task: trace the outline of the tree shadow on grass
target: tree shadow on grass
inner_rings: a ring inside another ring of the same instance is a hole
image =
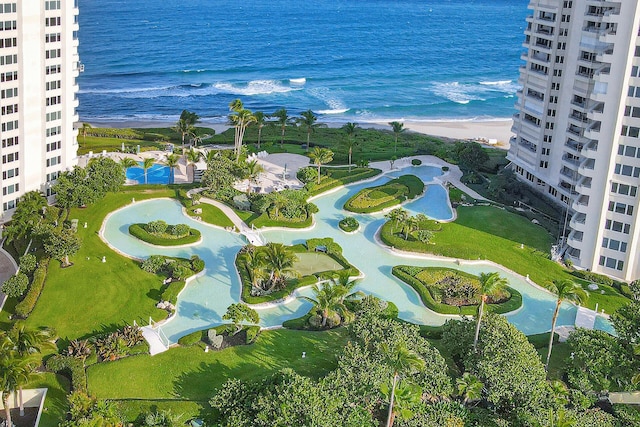
[[[212,398],[221,387],[227,379],[236,377],[239,371],[251,372],[255,367],[244,363],[231,369],[217,359],[210,362],[201,362],[197,369],[180,374],[174,381],[173,393],[177,397],[190,400],[207,401]]]

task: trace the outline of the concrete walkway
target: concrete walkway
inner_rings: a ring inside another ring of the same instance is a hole
[[[463,191],[471,197],[477,200],[490,201],[461,182],[460,180],[463,174],[457,165],[453,165],[437,157],[429,155],[421,155],[417,156],[405,157],[394,161],[392,170],[390,160],[385,161],[371,162],[369,166],[373,168],[381,169],[384,172],[396,170],[410,166],[413,159],[418,159],[424,164],[429,165],[433,165],[441,167],[449,167],[449,171],[442,176],[435,179],[444,185],[448,182],[457,188]]]
[[[7,280],[17,272],[18,267],[14,259],[0,246],[0,284],[4,283]],[[6,295],[0,292],[0,312],[6,300]]]

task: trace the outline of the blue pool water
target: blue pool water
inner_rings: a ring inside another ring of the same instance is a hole
[[[139,162],[140,167],[131,167],[126,170],[126,179],[134,181],[138,184],[169,184],[171,179],[171,171],[169,167],[161,164],[154,164],[151,168],[147,169],[147,175],[145,181],[145,173],[142,167],[142,162]]]
[[[352,185],[313,200],[320,210],[315,216],[316,224],[312,230],[300,231],[276,230],[263,232],[267,240],[288,244],[301,243],[312,237],[331,237],[342,247],[344,256],[366,275],[358,284],[358,289],[392,301],[398,306],[401,318],[418,324],[439,325],[452,317],[438,314],[426,308],[415,291],[391,275],[392,266],[400,264],[457,268],[473,274],[496,271],[508,279],[510,285],[522,293],[524,307],[506,317],[527,335],[549,331],[556,300],[553,294],[528,283],[521,277],[498,266],[483,262],[459,265],[440,259],[430,259],[418,255],[407,257],[380,247],[375,240],[375,233],[385,221],[382,214],[368,215],[355,215],[361,225],[361,231],[355,234],[347,234],[338,229],[338,223],[345,215],[354,215],[341,209],[345,201],[363,187],[379,185],[396,176],[406,173],[416,174],[429,184],[423,197],[403,206],[412,213],[423,213],[435,219],[449,220],[453,215],[445,189],[434,181],[443,173],[439,168],[421,166],[394,172],[369,182]],[[174,200],[160,199],[133,204],[113,213],[105,223],[104,235],[111,245],[131,256],[144,258],[157,253],[188,258],[195,253],[206,262],[206,272],[188,284],[179,296],[176,315],[161,328],[172,342],[191,332],[222,323],[221,317],[229,305],[240,300],[240,283],[234,264],[235,255],[246,242],[242,237],[191,219],[183,214],[181,205]],[[184,248],[154,248],[130,236],[127,229],[131,223],[161,219],[169,223],[186,223],[202,232],[203,243]],[[301,316],[311,308],[311,304],[298,298],[288,303],[260,309],[261,325],[265,327],[279,325],[285,320]],[[573,325],[577,311],[574,305],[563,303],[558,319],[557,325]],[[610,330],[610,324],[600,317],[595,325],[599,329]],[[310,288],[301,292],[311,296]]]

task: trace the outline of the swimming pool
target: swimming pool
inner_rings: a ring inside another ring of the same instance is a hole
[[[442,174],[440,168],[421,166],[393,172],[366,183],[354,184],[314,200],[320,211],[315,215],[316,225],[312,230],[278,230],[262,232],[268,241],[290,244],[302,243],[312,237],[332,237],[343,249],[343,255],[366,276],[358,285],[357,289],[394,302],[398,306],[400,318],[419,324],[440,325],[453,316],[440,315],[426,308],[414,290],[391,275],[391,268],[398,264],[447,267],[459,269],[474,274],[496,271],[508,279],[510,285],[522,293],[523,307],[505,317],[527,335],[549,331],[556,300],[554,295],[529,283],[523,278],[496,265],[480,261],[458,264],[444,259],[429,259],[421,255],[404,256],[381,247],[375,240],[375,234],[384,221],[383,214],[355,215],[342,209],[345,201],[362,188],[381,184],[396,176],[409,173],[417,175],[427,183],[425,195],[403,206],[413,214],[422,213],[434,219],[451,220],[453,216],[446,189],[433,180]],[[104,236],[110,244],[128,255],[143,258],[153,254],[161,254],[188,258],[195,253],[206,262],[205,274],[191,281],[180,294],[175,315],[161,329],[172,343],[191,332],[222,323],[222,316],[230,304],[240,301],[241,286],[234,265],[235,256],[245,242],[242,237],[193,220],[182,213],[182,207],[176,200],[157,199],[133,204],[112,214],[105,223]],[[185,248],[153,248],[130,236],[127,231],[130,223],[161,219],[169,223],[186,223],[201,231],[203,240],[200,244]],[[299,299],[258,309],[263,327],[277,326],[286,320],[302,316],[311,308],[311,303]],[[338,228],[338,222],[346,215],[355,216],[361,225],[361,232],[346,235]],[[558,319],[557,325],[574,325],[577,308],[571,304],[563,303]],[[609,330],[610,324],[599,317],[595,328]],[[311,290],[307,288],[300,293],[311,296]]]
[[[145,175],[142,161],[137,163],[141,166],[127,168],[126,175],[127,180],[134,181],[138,184],[169,184],[171,177],[171,168],[162,164],[154,163],[147,171],[147,178],[145,183]]]

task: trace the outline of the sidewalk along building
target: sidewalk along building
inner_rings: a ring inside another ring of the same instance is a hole
[[[562,242],[565,257],[579,267],[628,281],[640,278],[638,206],[638,187],[640,183],[640,3],[635,1],[554,0],[532,0],[528,6],[532,13],[526,18],[524,65],[520,67],[520,83],[512,129],[515,134],[508,155],[513,170],[521,180],[567,208],[566,234]]]
[[[0,3],[0,152],[1,164],[0,223],[8,221],[21,195],[34,190],[40,191],[52,200],[50,187],[61,171],[72,168],[76,164],[78,107],[76,78],[82,69],[78,55],[78,13],[77,0],[59,1],[32,0]]]

